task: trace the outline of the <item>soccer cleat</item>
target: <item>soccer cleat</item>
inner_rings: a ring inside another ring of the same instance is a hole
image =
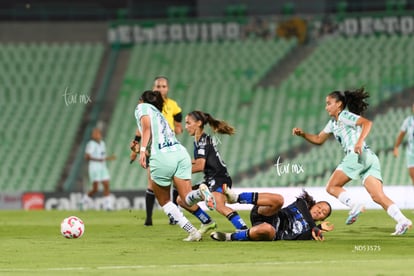
[[[238,197],[239,196],[235,193],[229,188],[228,188],[227,184],[223,184],[223,186],[222,188],[225,195],[228,203],[237,203]]]
[[[360,214],[365,211],[365,206],[362,204],[356,204],[351,210],[347,219],[346,220],[346,224],[349,225],[353,224],[357,219]]]
[[[183,241],[191,242],[192,241],[200,241],[202,238],[202,236],[200,232],[195,229],[195,230],[191,232],[187,238],[183,239]]]
[[[406,233],[408,229],[411,229],[412,227],[412,222],[409,220],[408,220],[401,223],[397,223],[396,227],[395,228],[395,232],[394,232],[390,234],[394,236],[398,235],[402,235]]]
[[[212,232],[210,235],[210,236],[213,240],[220,241],[231,241],[231,233],[217,232]]]
[[[204,234],[211,230],[212,230],[216,228],[217,228],[217,226],[216,222],[213,221],[208,224],[201,224],[201,226],[199,230],[198,231],[202,234]]]
[[[209,210],[215,210],[216,206],[215,198],[214,197],[209,190],[209,189],[205,184],[201,184],[199,187],[200,190],[204,198],[204,201]]]

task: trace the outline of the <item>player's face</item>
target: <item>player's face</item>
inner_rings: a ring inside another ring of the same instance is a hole
[[[185,118],[185,128],[189,134],[190,136],[194,136],[199,128],[199,125],[195,119],[191,116],[187,115]]]
[[[98,129],[94,129],[92,133],[92,139],[93,139],[97,141],[101,140],[102,136],[100,130]]]
[[[326,104],[325,109],[328,113],[331,116],[336,117],[342,109],[341,110],[342,103],[334,98],[329,96],[327,96],[326,99]]]
[[[164,99],[165,98],[166,98],[168,93],[168,89],[169,89],[167,80],[161,78],[161,79],[156,80],[154,83],[153,90],[155,91],[159,91]]]
[[[319,202],[312,206],[310,210],[310,211],[312,218],[316,221],[323,221],[330,213],[330,206],[325,202]]]

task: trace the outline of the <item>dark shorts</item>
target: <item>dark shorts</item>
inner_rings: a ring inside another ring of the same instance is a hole
[[[220,177],[222,178],[217,178],[206,180],[205,180],[201,183],[193,186],[193,190],[199,189],[198,188],[200,184],[206,184],[209,188],[210,192],[217,192],[222,193],[222,186],[223,184],[227,184],[227,187],[231,188],[232,186],[232,179],[229,177]]]
[[[277,229],[278,226],[280,222],[280,220],[277,214],[276,214],[272,216],[264,216],[260,214],[258,214],[258,210],[259,206],[255,205],[251,210],[250,215],[250,219],[252,226],[254,226],[265,222],[269,224],[270,224]]]

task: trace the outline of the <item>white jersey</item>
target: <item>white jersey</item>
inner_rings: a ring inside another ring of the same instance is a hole
[[[87,143],[85,152],[92,158],[98,159],[102,159],[105,161],[97,161],[89,160],[89,168],[92,169],[97,168],[101,168],[106,166],[106,160],[105,162],[106,155],[106,151],[105,142],[101,140],[102,141],[98,142],[94,140],[91,140]]]
[[[353,152],[355,146],[360,136],[362,129],[361,127],[356,125],[356,123],[360,116],[346,110],[344,110],[339,114],[337,122],[335,119],[331,119],[327,124],[323,130],[323,132],[328,133],[332,133],[336,139],[341,145],[345,153]],[[365,141],[362,147],[366,147]]]
[[[407,153],[411,155],[414,155],[414,115],[413,115],[406,118],[403,123],[400,130],[403,132],[405,132],[408,137],[407,138],[408,140]]]
[[[183,148],[177,139],[174,132],[170,127],[166,119],[162,113],[154,106],[150,104],[146,103],[138,104],[135,110],[135,116],[139,130],[142,134],[142,128],[140,120],[142,116],[148,115],[150,119],[151,123],[151,147],[150,149],[151,155],[156,155],[160,153],[178,151],[183,150]]]

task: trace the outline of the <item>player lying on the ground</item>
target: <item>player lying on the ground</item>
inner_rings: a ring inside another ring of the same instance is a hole
[[[334,226],[328,222],[323,222],[331,213],[331,207],[329,203],[325,201],[321,201],[317,202],[305,191],[298,197],[296,201],[283,209],[284,199],[280,194],[249,192],[245,192],[237,194],[226,186],[223,189],[229,203],[234,203],[251,204],[255,205],[251,211],[250,216],[252,227],[248,229],[231,233],[217,232],[212,232],[210,236],[212,239],[220,241],[262,241],[285,240],[324,240],[322,233],[333,230]],[[321,221],[321,224],[316,225],[315,221]]]

